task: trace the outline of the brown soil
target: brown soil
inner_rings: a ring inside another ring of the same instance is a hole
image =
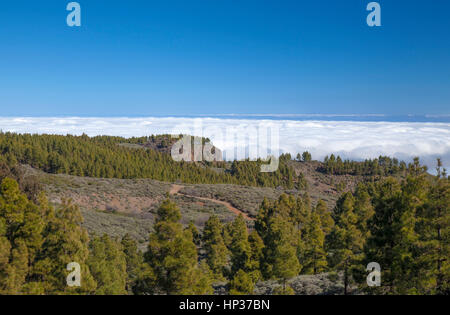
[[[250,218],[247,214],[238,209],[233,206],[228,202],[210,198],[201,197],[180,193],[180,192],[184,187],[184,186],[173,184],[170,190],[170,195],[175,195],[177,194],[182,195],[186,197],[194,198],[199,200],[208,201],[225,206],[228,210],[239,216],[240,215],[242,215],[244,219],[249,220],[247,221],[252,221],[256,220],[254,218]]]

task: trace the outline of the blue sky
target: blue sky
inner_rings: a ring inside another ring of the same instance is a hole
[[[369,28],[366,23],[368,0],[287,1],[243,0],[123,1],[99,0],[79,1],[82,9],[82,27],[70,29],[66,24],[66,0],[52,0],[40,1],[16,0],[2,2],[0,6],[0,116],[126,116],[224,114],[312,114],[450,114],[450,1],[446,0],[420,1],[393,0],[380,2],[382,9],[382,28]]]

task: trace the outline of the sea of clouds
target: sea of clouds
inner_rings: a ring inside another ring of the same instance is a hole
[[[227,159],[242,158],[237,152],[246,152],[235,148],[249,146],[249,141],[240,142],[234,138],[229,138],[224,130],[236,130],[240,133],[247,133],[250,143],[252,138],[257,138],[255,132],[264,128],[276,129],[279,134],[279,151],[295,155],[306,150],[312,153],[314,159],[322,160],[325,156],[333,153],[349,159],[360,160],[377,157],[381,155],[396,157],[402,160],[411,161],[413,157],[419,156],[423,163],[434,169],[436,158],[441,157],[446,167],[450,168],[450,123],[422,122],[378,122],[332,121],[311,120],[305,121],[257,119],[157,117],[139,118],[89,118],[71,117],[67,118],[19,117],[15,118],[7,117],[0,117],[0,129],[4,132],[51,134],[68,134],[79,135],[84,133],[90,136],[101,135],[108,135],[128,137],[137,136],[147,136],[153,134],[188,134],[207,137],[211,139],[213,143],[223,151]]]

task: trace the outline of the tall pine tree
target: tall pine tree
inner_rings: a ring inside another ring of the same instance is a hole
[[[357,226],[358,222],[358,218],[354,212],[354,206],[355,200],[351,193],[345,193],[337,203],[333,214],[335,225],[329,236],[329,240],[331,249],[330,258],[331,265],[344,274],[344,294],[350,294],[350,287],[354,280],[354,274],[358,269],[360,270],[362,266],[364,240],[362,233]]]
[[[213,215],[208,220],[205,224],[203,232],[203,247],[205,254],[207,263],[209,267],[213,272],[214,276],[217,280],[222,280],[224,275],[227,274],[227,268],[229,257],[229,252],[227,248],[223,239],[222,234],[223,227],[220,221],[217,216]]]
[[[205,294],[211,292],[211,287],[203,285],[209,282],[203,277],[208,277],[210,273],[206,273],[201,272],[198,266],[198,258],[197,249],[193,241],[192,233],[188,230],[184,230],[180,222],[181,216],[179,209],[174,203],[169,200],[165,200],[158,210],[158,216],[155,223],[154,232],[150,236],[148,250],[145,255],[145,259],[155,272],[157,288],[160,292],[168,294]]]

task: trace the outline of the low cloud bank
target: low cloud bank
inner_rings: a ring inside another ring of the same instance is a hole
[[[108,135],[128,137],[167,133],[176,134],[183,133],[209,137],[217,147],[221,148],[228,158],[235,151],[236,141],[218,134],[222,130],[236,128],[242,130],[253,130],[263,126],[270,126],[279,130],[279,148],[281,152],[288,152],[294,154],[307,150],[312,153],[314,159],[322,159],[331,153],[339,154],[344,158],[359,160],[386,155],[409,161],[415,156],[419,156],[424,164],[428,165],[430,169],[434,169],[436,157],[442,158],[445,166],[450,169],[450,123],[396,122],[323,121],[317,120],[303,121],[247,119],[193,118],[168,117],[130,118],[56,118],[0,117],[0,130],[21,133],[73,134],[78,135],[85,133],[90,136],[101,135]],[[249,138],[256,136],[249,132]]]

